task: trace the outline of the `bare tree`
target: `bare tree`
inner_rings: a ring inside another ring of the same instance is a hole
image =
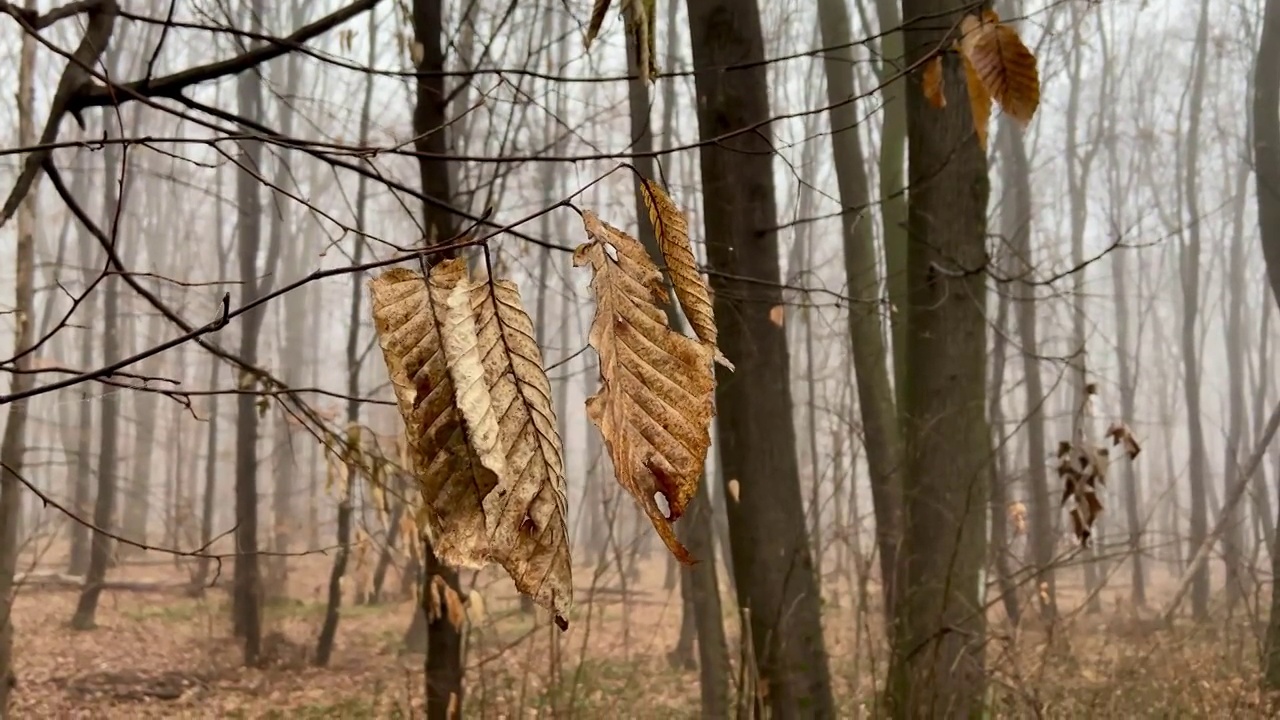
[[[985,563],[987,476],[991,456],[985,410],[986,321],[984,316],[986,211],[990,191],[985,153],[978,143],[969,109],[963,102],[934,109],[920,93],[907,93],[909,195],[907,278],[909,298],[904,419],[905,431],[904,537],[901,552],[902,570],[888,692],[894,717],[915,717],[936,712],[959,716],[979,711],[983,694],[985,617],[980,607],[978,577]],[[906,63],[919,63],[943,43],[950,28],[957,26],[966,6],[947,0],[904,0]],[[965,87],[965,72],[958,57],[943,54],[942,71],[945,86]]]
[[[745,632],[750,635],[761,684],[768,684],[767,696],[753,698],[761,713],[766,703],[774,717],[831,717],[835,714],[820,615],[818,584],[806,535],[797,461],[785,331],[769,319],[769,310],[781,303],[771,142],[766,133],[770,117],[759,10],[755,0],[690,0],[688,7],[698,105],[705,230],[721,349],[738,364],[735,373],[717,368],[718,453],[726,490],[737,498],[727,503],[734,572]],[[726,74],[719,68],[742,63],[745,67]]]

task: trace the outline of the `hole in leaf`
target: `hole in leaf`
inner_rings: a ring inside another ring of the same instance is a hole
[[[670,519],[671,517],[669,502],[663,493],[659,492],[654,492],[654,500],[658,507],[664,518]]]

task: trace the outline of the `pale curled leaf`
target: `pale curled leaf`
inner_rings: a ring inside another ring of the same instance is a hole
[[[716,361],[731,370],[734,366],[719,352],[717,343],[718,337],[709,285],[697,268],[685,215],[660,185],[652,180],[643,179],[641,193],[678,301],[696,336],[712,348]]]
[[[480,462],[497,476],[497,485],[482,501],[490,558],[507,569],[518,589],[554,614],[562,626],[572,602],[572,577],[567,528],[567,492],[561,445],[551,398],[551,386],[544,370],[531,319],[524,310],[516,284],[500,279],[489,282],[461,282],[449,298],[443,337],[444,350],[457,395],[457,403]]]
[[[711,347],[671,330],[660,304],[667,299],[660,273],[639,241],[604,223],[589,211],[582,215],[590,241],[575,249],[574,266],[590,265],[593,271],[591,286],[597,306],[587,341],[598,353],[602,388],[587,401],[588,418],[600,429],[619,481],[639,503],[672,553],[685,564],[694,560],[676,537],[671,522],[681,517],[695,493],[710,443],[709,427],[713,413],[714,378]],[[659,491],[668,500],[669,520],[652,498]],[[606,244],[616,248],[616,262],[605,250]]]
[[[466,277],[465,260],[448,260],[432,268],[429,283],[420,274],[400,267],[389,270],[369,282],[375,328],[404,423],[410,456],[421,495],[420,517],[431,535],[437,555],[448,564],[480,568],[488,560],[488,543],[481,501],[498,483],[492,472],[479,462],[469,444],[454,399],[454,392],[438,330],[451,290]]]

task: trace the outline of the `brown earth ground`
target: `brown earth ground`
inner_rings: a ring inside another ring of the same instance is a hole
[[[189,569],[149,555],[145,564],[113,568],[111,580],[134,580],[160,589],[104,592],[94,630],[79,633],[68,626],[78,592],[34,585],[22,589],[15,611],[18,682],[15,718],[406,718],[422,716],[422,655],[402,652],[400,643],[413,609],[412,600],[353,606],[348,592],[331,666],[317,669],[309,663],[325,608],[324,595],[331,559],[316,555],[291,561],[289,598],[272,602],[266,610],[268,667],[246,670],[228,622],[230,567],[223,567],[221,581],[198,599],[183,595]],[[1098,614],[1077,611],[1083,592],[1069,584],[1080,572],[1063,571],[1063,619],[1049,627],[1029,620],[1015,634],[993,608],[987,657],[994,717],[1261,717],[1257,680],[1258,634],[1265,623],[1266,597],[1252,596],[1229,617],[1222,608],[1211,622],[1165,628],[1121,600],[1129,591],[1118,582],[1128,571],[1114,572]],[[569,632],[559,636],[543,614],[523,615],[507,579],[497,572],[463,573],[464,586],[476,589],[469,611],[465,718],[697,718],[697,671],[674,668],[667,657],[679,634],[679,592],[663,590],[663,561],[645,562],[624,603],[616,572],[602,572],[593,585],[591,568],[577,569],[577,605]],[[844,580],[827,582],[825,612],[831,666],[842,717],[875,717],[873,688],[884,678],[885,656],[877,602],[857,612],[857,590]],[[727,616],[735,681],[740,670],[736,621]],[[1158,598],[1173,585],[1167,574],[1156,574],[1152,596]]]

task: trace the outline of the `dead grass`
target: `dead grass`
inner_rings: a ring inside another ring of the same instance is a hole
[[[60,589],[22,592],[16,607],[19,690],[15,697],[15,717],[102,718],[420,718],[422,655],[404,653],[399,645],[412,613],[412,601],[345,608],[331,668],[317,669],[308,663],[324,610],[323,591],[329,566],[324,558],[305,558],[292,566],[290,596],[266,608],[270,667],[245,669],[228,624],[227,568],[222,583],[197,600],[174,593],[107,592],[103,596],[96,630],[79,633],[68,628],[77,593]],[[988,655],[992,716],[1006,717],[1116,717],[1260,717],[1255,629],[1247,609],[1199,626],[1188,622],[1164,630],[1119,604],[1124,588],[1108,589],[1102,614],[1077,614],[1048,629],[1028,622],[1014,634],[993,614]],[[483,573],[474,584],[485,605],[470,625],[465,717],[697,718],[697,673],[671,667],[666,658],[678,635],[678,594],[662,590],[662,563],[647,564],[632,599],[624,605],[614,577],[604,576],[593,599],[581,584],[571,631],[559,636],[544,616],[521,615],[508,582],[497,573]],[[877,619],[856,614],[848,587],[830,588],[825,617],[833,677],[843,717],[868,717],[886,665]],[[179,581],[185,573],[168,565],[118,568],[112,577]],[[726,617],[731,642],[736,646],[736,622]],[[579,583],[590,582],[590,571],[579,570]],[[1065,609],[1074,601],[1067,586]]]

